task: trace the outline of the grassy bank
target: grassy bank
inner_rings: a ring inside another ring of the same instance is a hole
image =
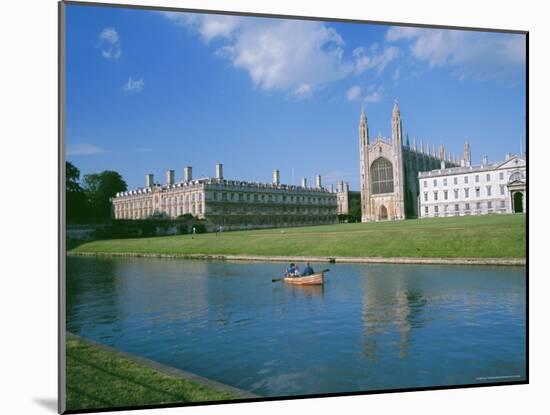
[[[90,344],[78,338],[70,336],[67,340],[66,352],[67,360],[67,410],[149,405],[235,399],[239,397],[229,393],[218,391],[182,378],[165,374],[103,349]]]
[[[94,241],[72,248],[73,252],[191,254],[223,255],[308,256],[389,257],[494,258],[520,258],[526,256],[526,217],[522,215],[489,215],[371,223],[361,224],[345,224],[309,227],[229,232],[219,234],[184,235],[164,237]]]

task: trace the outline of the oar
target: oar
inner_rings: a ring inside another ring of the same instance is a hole
[[[282,281],[284,280],[284,276],[283,278],[278,278],[272,279],[272,282],[277,282]],[[315,273],[323,273],[328,272],[331,270],[329,269],[325,269],[317,272]]]

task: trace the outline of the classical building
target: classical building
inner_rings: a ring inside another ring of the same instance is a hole
[[[440,154],[437,158],[434,145],[431,152],[420,142],[418,149],[415,136],[411,147],[408,134],[404,143],[403,139],[402,124],[400,111],[397,101],[395,101],[392,116],[392,134],[391,141],[380,136],[373,140],[370,138],[367,117],[362,109],[359,124],[360,162],[361,199],[362,222],[385,220],[397,220],[418,217],[418,172],[433,170],[445,162],[451,168],[459,165],[456,158],[445,154],[444,146],[440,146]]]
[[[472,166],[468,163],[459,167],[445,168],[445,166],[437,170],[419,173],[419,180],[421,188],[420,208],[421,218],[444,216],[476,215],[494,213],[515,213],[526,212],[526,201],[527,197],[526,184],[526,160],[519,156],[512,156],[508,154],[505,161],[490,164],[485,156],[481,165]],[[469,146],[464,151],[469,153]]]
[[[315,186],[309,187],[304,177],[300,186],[281,184],[279,170],[273,171],[273,179],[271,183],[261,183],[233,180],[226,180],[223,176],[223,164],[217,164],[215,177],[193,179],[191,166],[185,167],[182,181],[175,182],[174,170],[167,170],[166,175],[166,184],[155,184],[153,174],[146,175],[145,187],[129,191],[119,193],[112,199],[114,219],[145,219],[156,213],[163,213],[173,218],[186,214],[190,214],[206,220],[214,229],[222,225],[225,229],[243,229],[255,227],[270,227],[336,223],[338,207],[337,202],[337,193],[323,187],[320,175],[316,176]]]

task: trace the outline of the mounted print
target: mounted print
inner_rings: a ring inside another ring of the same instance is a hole
[[[59,412],[68,413],[194,405],[528,383],[526,304],[528,299],[526,220],[528,216],[527,32],[320,18],[72,2],[59,3],[60,51],[60,331]]]

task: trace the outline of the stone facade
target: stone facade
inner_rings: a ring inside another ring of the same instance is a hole
[[[527,206],[526,171],[526,161],[523,157],[507,155],[506,160],[498,163],[489,164],[485,157],[483,163],[477,166],[465,165],[460,167],[446,168],[420,173],[419,178],[421,188],[420,209],[422,218],[432,217],[451,216],[477,215],[493,213],[517,213],[526,212]]]
[[[359,124],[361,200],[362,222],[366,222],[382,220],[399,220],[418,217],[418,172],[432,170],[445,163],[449,166],[458,166],[457,160],[445,153],[443,146],[440,147],[440,155],[436,157],[434,145],[431,152],[421,142],[418,149],[415,136],[411,147],[408,135],[404,143],[403,134],[401,115],[397,100],[393,106],[392,119],[392,136],[391,141],[380,136],[371,142],[367,118],[362,109]]]
[[[343,181],[339,181],[337,187],[337,215],[347,215],[349,212],[349,183],[344,183]]]
[[[163,213],[172,218],[189,213],[201,219],[206,219],[213,228],[238,229],[265,227],[307,225],[312,224],[329,224],[337,222],[337,193],[321,187],[321,176],[316,176],[316,187],[307,187],[307,181],[303,180],[303,186],[286,185],[279,182],[279,170],[274,170],[272,183],[261,183],[223,179],[223,166],[219,163],[216,167],[216,177],[193,180],[190,167],[186,167],[183,181],[175,182],[173,171],[169,170],[166,176],[167,180],[165,185],[153,184],[152,174],[146,176],[146,187],[117,194],[112,201],[114,219],[145,219],[156,213]]]

